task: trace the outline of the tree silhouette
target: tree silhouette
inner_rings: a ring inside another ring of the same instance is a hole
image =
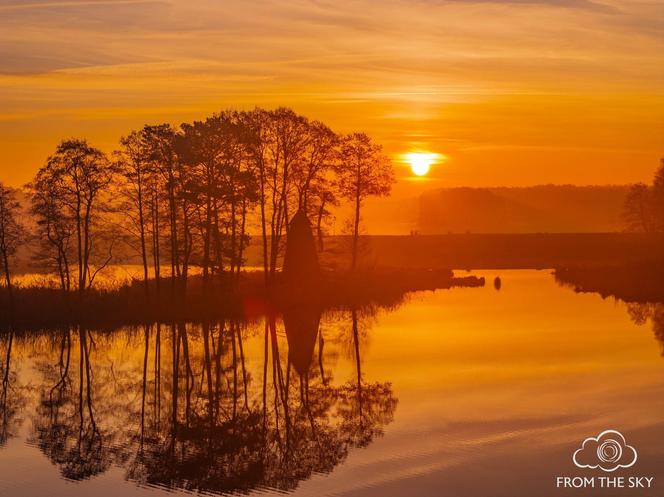
[[[382,147],[372,142],[371,138],[363,133],[352,133],[342,138],[339,154],[340,160],[338,168],[340,193],[343,197],[352,201],[354,205],[354,210],[352,252],[351,268],[355,270],[358,260],[358,249],[362,203],[368,196],[383,196],[389,194],[394,180],[394,172],[390,161],[382,152]]]
[[[16,197],[16,191],[0,183],[0,268],[2,268],[4,275],[4,281],[7,291],[9,299],[9,306],[10,312],[13,312],[13,291],[10,262],[19,247],[23,242],[25,237],[25,229],[18,219],[20,211],[20,205]]]
[[[74,259],[72,246],[75,228],[65,209],[64,205],[56,194],[57,188],[57,182],[54,176],[43,172],[38,172],[34,180],[27,186],[31,202],[31,212],[36,220],[37,231],[35,235],[39,242],[39,249],[36,255],[37,262],[39,267],[48,271],[55,271],[59,279],[61,291],[68,293],[71,289],[71,265],[70,260]]]
[[[276,285],[284,261],[286,240],[294,214],[300,211],[315,228],[319,250],[323,248],[324,227],[343,198],[353,204],[352,268],[357,266],[362,205],[368,196],[389,195],[394,178],[391,164],[378,145],[362,132],[340,137],[322,122],[311,120],[285,107],[269,110],[257,108],[250,111],[225,110],[198,121],[172,126],[168,124],[146,125],[122,137],[111,159],[83,139],[63,140],[27,186],[37,248],[33,253],[39,270],[56,276],[65,298],[66,319],[77,316],[81,306],[71,297],[73,289],[82,294],[93,287],[97,275],[113,263],[140,258],[145,309],[154,314],[167,307],[186,315],[185,302],[202,295],[200,310],[212,308],[216,293],[238,297],[253,223],[259,223],[265,287]],[[196,276],[192,293],[187,291],[192,275],[200,271],[202,285]],[[165,297],[160,288],[169,283],[171,294]],[[87,303],[94,297],[94,292],[86,293]]]
[[[138,237],[138,253],[140,254],[143,271],[143,277],[146,295],[149,295],[149,265],[148,244],[147,239],[152,228],[152,236],[155,237],[154,230],[159,221],[152,216],[158,216],[154,206],[150,201],[155,202],[154,192],[156,187],[155,171],[152,166],[153,152],[151,148],[149,129],[145,128],[139,131],[134,131],[120,139],[121,149],[116,154],[120,174],[125,181],[122,188],[122,192],[126,200],[121,209],[126,216],[128,223],[124,223],[126,230]],[[158,249],[159,242],[153,240],[153,257],[157,257],[154,249]]]
[[[61,141],[55,152],[38,172],[31,186],[35,202],[33,210],[39,217],[38,222],[50,230],[54,222],[51,216],[62,217],[69,226],[60,233],[71,232],[75,239],[75,256],[77,277],[77,289],[81,293],[92,286],[98,272],[111,262],[112,254],[112,242],[104,239],[106,256],[92,268],[101,240],[105,234],[103,223],[103,212],[108,209],[110,203],[108,198],[103,198],[105,191],[113,180],[116,171],[113,165],[101,151],[91,146],[84,140],[72,140]],[[63,256],[58,252],[55,260],[61,260]],[[59,252],[60,247],[55,245]]]
[[[208,276],[215,270],[221,274],[224,269],[223,258],[229,259],[230,272],[238,277],[243,262],[242,255],[248,241],[246,233],[246,220],[249,209],[257,199],[257,185],[253,173],[253,164],[249,160],[248,142],[252,135],[242,124],[236,112],[227,111],[198,122],[181,125],[182,132],[176,140],[178,154],[181,160],[187,167],[186,171],[189,179],[186,183],[190,197],[197,210],[195,221],[200,238],[200,255],[204,284],[208,283]]]
[[[652,188],[652,199],[655,218],[656,231],[664,231],[664,158],[661,158],[659,166],[655,172]]]
[[[655,173],[652,186],[649,186],[643,183],[638,183],[631,185],[624,202],[622,215],[626,231],[650,233],[664,231],[664,158],[660,160],[660,165]]]
[[[652,193],[647,185],[643,183],[638,183],[631,186],[625,199],[623,210],[623,219],[625,224],[625,228],[629,231],[649,233],[655,231],[655,222],[653,208],[653,200]]]

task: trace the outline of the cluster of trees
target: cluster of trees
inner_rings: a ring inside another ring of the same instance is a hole
[[[655,173],[652,185],[648,185],[644,183],[637,183],[631,186],[625,200],[623,215],[626,231],[650,233],[664,232],[664,158],[662,158],[659,166]]]
[[[352,267],[356,267],[362,203],[367,196],[389,194],[394,178],[391,162],[365,133],[338,135],[321,122],[312,121],[284,107],[274,110],[224,111],[202,120],[173,127],[167,124],[147,125],[121,138],[119,150],[108,156],[84,140],[72,139],[63,141],[26,187],[41,264],[57,274],[62,290],[83,292],[94,284],[96,275],[112,261],[115,242],[123,239],[141,255],[146,292],[150,294],[149,275],[153,275],[157,292],[164,278],[169,278],[173,288],[185,292],[191,266],[200,267],[205,285],[216,275],[237,280],[244,263],[251,224],[261,236],[265,284],[274,283],[290,219],[298,210],[308,214],[321,241],[324,221],[331,215],[331,208],[344,200],[354,203]],[[10,259],[25,238],[15,190],[0,185],[0,255],[7,286],[11,288]],[[162,275],[162,268],[170,266],[169,275]]]

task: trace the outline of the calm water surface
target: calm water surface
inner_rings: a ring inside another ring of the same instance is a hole
[[[593,474],[573,467],[571,456],[585,438],[610,428],[620,430],[640,454],[636,466],[612,474],[655,476],[655,491],[602,491],[600,495],[659,495],[664,485],[662,465],[664,433],[664,361],[658,336],[664,338],[664,313],[659,306],[632,306],[558,286],[547,271],[501,271],[502,289],[480,288],[417,293],[397,308],[325,313],[302,309],[256,322],[177,326],[165,325],[110,331],[72,329],[14,335],[2,337],[2,430],[0,434],[0,496],[154,496],[186,492],[263,494],[283,492],[309,496],[340,495],[373,496],[500,496],[589,495],[583,491],[555,489],[555,475]]]

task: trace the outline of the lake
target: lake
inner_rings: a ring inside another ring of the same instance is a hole
[[[190,492],[255,495],[285,492],[303,496],[450,496],[459,497],[588,495],[588,490],[555,487],[559,476],[600,476],[653,477],[655,492],[664,485],[661,459],[664,454],[664,361],[662,347],[664,313],[657,305],[631,305],[558,285],[549,271],[478,271],[488,279],[485,288],[462,288],[410,294],[399,307],[323,312],[301,308],[243,323],[230,321],[181,325],[163,324],[115,330],[63,329],[1,336],[2,382],[0,448],[0,496],[155,496]],[[635,465],[612,472],[576,468],[571,457],[586,439],[610,429],[619,431],[639,455]],[[595,489],[596,495],[653,495],[653,489]],[[497,273],[503,281],[499,291],[491,283]]]

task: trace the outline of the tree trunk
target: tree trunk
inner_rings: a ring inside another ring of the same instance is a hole
[[[14,303],[13,288],[11,280],[11,276],[10,271],[8,254],[6,249],[2,249],[2,255],[5,280],[8,296],[9,310],[9,314],[10,322],[12,322],[14,317]]]
[[[203,280],[204,288],[207,289],[209,274],[210,257],[211,235],[212,213],[212,174],[208,166],[207,177],[206,211],[203,258]]]
[[[268,268],[268,244],[266,224],[266,218],[265,205],[266,201],[265,194],[265,181],[264,166],[261,164],[260,173],[260,201],[261,223],[262,234],[263,252],[263,264],[265,285],[268,286],[269,281]]]
[[[233,198],[231,202],[231,262],[231,274],[233,274],[238,266],[237,253],[237,211],[235,195],[233,193]]]
[[[214,210],[215,224],[215,256],[217,267],[218,276],[220,281],[222,280],[223,276],[224,269],[223,262],[223,256],[221,235],[219,227],[220,226],[219,217],[219,209],[215,200]]]
[[[171,252],[170,256],[171,262],[171,289],[174,295],[176,288],[176,282],[180,274],[179,254],[177,228],[177,207],[175,199],[174,184],[174,177],[172,171],[169,170],[169,183],[168,187],[169,207],[170,232]]]
[[[240,233],[240,238],[238,258],[237,279],[239,283],[240,276],[240,272],[242,265],[242,261],[244,253],[244,243],[246,227],[247,207],[245,198],[243,198],[242,205],[242,215]]]
[[[83,275],[82,271],[83,265],[83,246],[81,221],[81,206],[80,193],[77,192],[76,220],[77,236],[77,248],[78,270],[78,290],[80,294],[83,290]]]
[[[319,245],[319,251],[322,251],[324,247],[323,243],[322,224],[322,220],[324,212],[325,204],[325,200],[322,200],[318,213],[316,225],[317,236]]]
[[[137,177],[137,198],[139,222],[141,253],[144,276],[145,295],[149,297],[149,279],[147,255],[145,229],[145,225],[143,208],[142,181],[141,171],[139,166]]]
[[[359,177],[358,180],[358,186],[356,191],[355,208],[355,216],[353,237],[352,248],[352,266],[351,264],[352,271],[356,269],[358,257],[359,231],[360,214],[361,200],[359,184]]]
[[[159,217],[159,212],[158,201],[155,194],[153,192],[152,199],[152,236],[153,252],[152,256],[153,260],[154,273],[156,289],[158,295],[160,290],[160,240]]]

